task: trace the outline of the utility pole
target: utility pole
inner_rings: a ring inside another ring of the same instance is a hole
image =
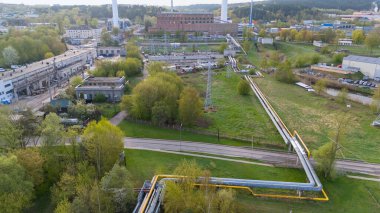
[[[212,107],[212,102],[211,98],[212,94],[211,95],[212,91],[212,76],[211,67],[211,63],[209,60],[208,65],[208,71],[207,86],[205,102],[204,106],[204,110],[206,111],[210,108]]]

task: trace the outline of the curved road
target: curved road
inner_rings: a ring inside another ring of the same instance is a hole
[[[125,138],[124,143],[125,148],[137,149],[152,150],[181,151],[189,152],[210,154],[223,156],[247,158],[253,159],[283,167],[302,167],[298,163],[296,154],[292,153],[261,149],[253,149],[242,147],[229,146],[223,145],[206,143],[185,141],[166,140],[139,138]],[[341,171],[348,172],[366,174],[380,177],[380,165],[357,161],[339,160],[336,163],[336,169]],[[312,162],[314,164],[313,159]]]

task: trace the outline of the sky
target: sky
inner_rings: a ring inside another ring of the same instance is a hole
[[[51,4],[72,5],[92,5],[111,4],[112,0],[0,0],[0,3],[7,3],[20,4],[20,3],[29,5],[40,4],[48,4],[53,5]],[[118,4],[133,4],[156,5],[165,5],[169,7],[171,0],[118,0]],[[174,6],[179,6],[195,4],[220,4],[223,0],[174,0]],[[251,0],[230,0],[227,2],[232,3],[248,2]]]

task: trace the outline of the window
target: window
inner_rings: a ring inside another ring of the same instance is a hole
[[[12,85],[10,84],[6,84],[5,87],[6,88]]]

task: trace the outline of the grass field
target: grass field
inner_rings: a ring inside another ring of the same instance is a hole
[[[297,130],[303,138],[309,148],[314,149],[329,141],[329,137],[333,133],[336,126],[336,118],[339,113],[346,109],[346,106],[339,104],[334,100],[319,96],[313,93],[308,93],[303,89],[294,85],[285,84],[277,81],[272,76],[265,76],[265,78],[255,80],[263,91],[267,96],[274,107],[290,130]],[[380,129],[371,126],[372,121],[377,117],[371,111],[368,106],[365,106],[351,102],[352,106],[348,113],[351,121],[348,128],[347,136],[343,144],[343,157],[359,159],[374,162],[380,162],[379,149],[380,151]]]
[[[324,182],[324,187],[331,200],[325,203],[321,202],[303,201],[266,199],[252,197],[245,193],[239,193],[239,204],[244,212],[289,212],[291,209],[294,212],[355,212],[361,212],[365,213],[370,212],[380,212],[380,206],[379,202],[380,196],[380,184],[375,182],[355,180],[344,177],[340,177],[330,182]],[[300,170],[295,169],[275,168],[251,165],[212,159],[189,157],[180,155],[138,150],[126,150],[127,162],[127,167],[132,174],[135,181],[136,187],[140,187],[144,180],[150,180],[156,174],[171,174],[173,170],[182,159],[194,159],[204,169],[210,170],[213,177],[249,178],[267,180],[296,181],[305,181],[304,173]]]
[[[220,139],[220,142],[216,136],[212,136],[197,134],[189,132],[183,131],[180,134],[180,131],[172,129],[167,129],[141,124],[134,123],[129,121],[123,121],[119,126],[127,137],[144,138],[155,138],[160,139],[179,140],[201,142],[213,143],[218,144],[238,146],[250,146],[251,143],[225,139]]]
[[[274,144],[278,145],[283,143],[277,131],[256,97],[252,93],[248,96],[242,96],[237,93],[237,86],[241,76],[231,72],[231,77],[227,79],[225,71],[220,71],[215,75],[213,76],[212,91],[212,102],[217,112],[210,112],[204,115],[212,120],[212,124],[207,128],[210,130],[220,129],[221,134],[226,134],[232,136],[236,136],[248,138],[252,138],[253,136],[254,141],[263,144]],[[196,87],[199,91],[204,96],[206,85],[206,75],[199,73],[194,73],[182,76],[183,80],[189,85]]]
[[[113,104],[111,103],[97,103],[95,104],[98,111],[99,110],[101,112],[102,116],[108,119],[112,118],[115,115],[119,112],[120,112],[120,107],[118,103]]]

